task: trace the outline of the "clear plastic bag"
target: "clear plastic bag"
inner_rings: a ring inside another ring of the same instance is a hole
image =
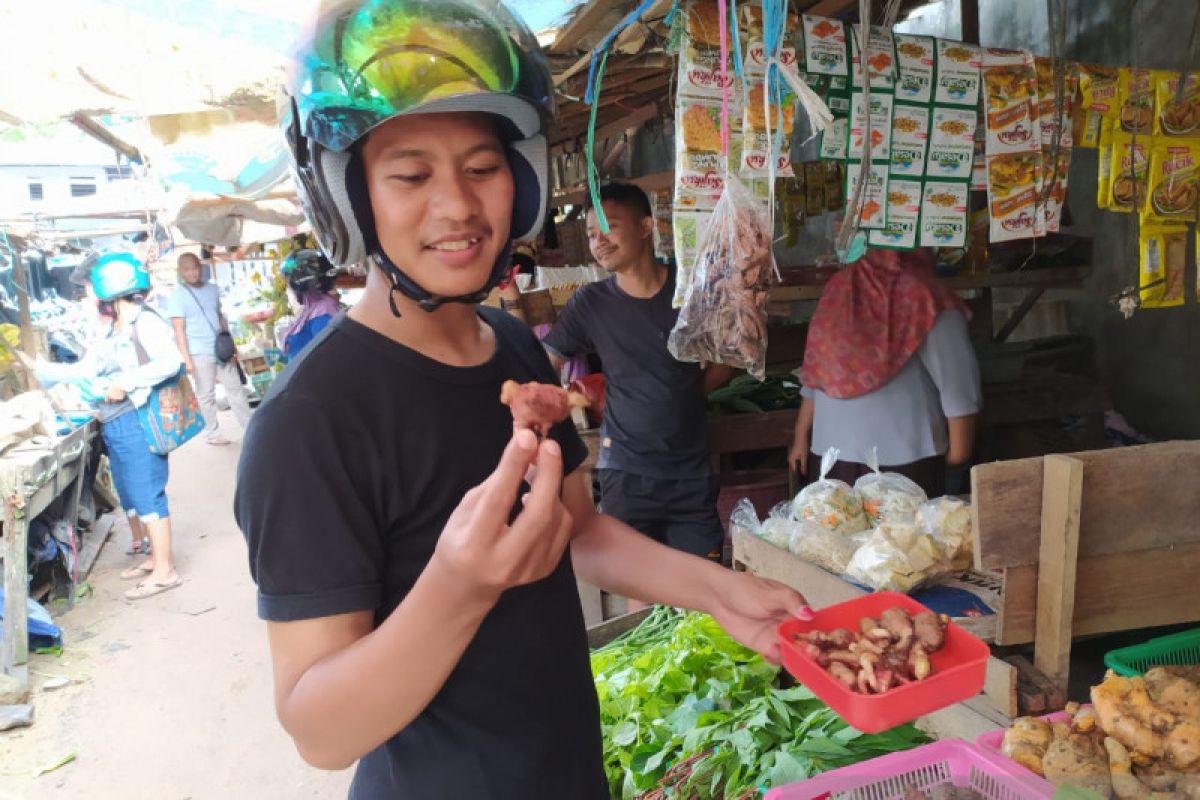
[[[811,563],[837,575],[844,575],[857,550],[866,542],[870,535],[867,531],[849,535],[834,532],[813,523],[792,521],[793,531],[789,549],[795,555]]]
[[[835,533],[846,535],[854,534],[867,530],[872,526],[864,510],[861,496],[845,482],[827,478],[829,472],[837,462],[840,453],[836,448],[832,448],[822,456],[820,479],[799,492],[793,502],[793,516],[796,520],[810,522]]]
[[[912,519],[916,515],[922,504],[928,501],[927,493],[912,480],[900,474],[880,472],[877,450],[873,447],[866,463],[872,472],[859,478],[853,488],[861,495],[864,509],[874,526],[891,521],[900,522]]]
[[[920,508],[917,516],[922,530],[937,539],[954,570],[959,571],[970,569],[973,565],[973,542],[971,506],[958,498],[950,497],[942,497],[925,502]]]
[[[755,508],[749,499],[743,498],[737,502],[731,515],[730,520],[731,531],[741,531],[755,536],[783,549],[787,549],[791,540],[792,532],[792,523],[780,524],[781,520],[776,514],[778,507],[772,511],[765,521],[760,521]]]
[[[736,177],[728,176],[701,245],[677,322],[669,337],[668,346],[673,356],[681,361],[717,363],[744,369],[759,380],[764,380],[767,339],[767,317],[765,309],[769,290],[778,275],[773,253],[771,220],[767,209]]]
[[[908,593],[937,578],[953,571],[951,564],[945,558],[943,548],[935,537],[925,532],[914,519],[900,522],[885,522],[871,532],[866,542],[856,551],[845,572],[850,579],[875,589]]]

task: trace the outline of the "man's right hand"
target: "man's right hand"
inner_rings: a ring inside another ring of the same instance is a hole
[[[572,533],[572,519],[560,499],[562,476],[562,456],[557,442],[548,439],[540,445],[531,430],[516,431],[497,468],[483,483],[469,491],[452,514],[438,541],[433,560],[474,596],[493,602],[508,588],[535,582],[549,575],[559,564]],[[530,491],[524,498],[523,508],[510,527],[508,520],[522,482],[532,465],[536,467]]]
[[[184,364],[186,371],[189,375],[194,375],[195,371],[195,366],[193,361],[189,358],[184,358]]]

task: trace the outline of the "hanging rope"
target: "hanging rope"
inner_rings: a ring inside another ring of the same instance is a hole
[[[611,230],[601,204],[599,186],[599,172],[594,160],[594,144],[598,105],[597,100],[605,67],[611,45],[624,30],[636,22],[654,5],[657,0],[645,0],[612,29],[592,51],[584,101],[591,106],[587,136],[587,148],[589,192],[601,231],[606,234]],[[672,17],[677,9],[673,6],[671,12]]]

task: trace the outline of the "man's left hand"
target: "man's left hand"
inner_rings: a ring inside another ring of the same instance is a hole
[[[105,395],[107,400],[114,403],[120,402],[126,399],[127,395],[126,391],[116,384],[112,384],[108,388]]]
[[[758,652],[771,663],[779,664],[780,652],[777,637],[777,628],[783,622],[792,618],[812,620],[813,612],[802,595],[784,584],[745,573],[727,571],[720,587],[712,615],[725,631],[742,644]]]

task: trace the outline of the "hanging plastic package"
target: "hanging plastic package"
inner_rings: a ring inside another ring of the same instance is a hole
[[[841,454],[836,448],[831,448],[822,456],[819,480],[802,489],[794,499],[792,507],[793,516],[796,520],[810,522],[831,531],[845,535],[855,534],[870,529],[870,521],[864,510],[861,496],[845,482],[827,477]]]
[[[670,352],[680,361],[718,363],[745,369],[761,381],[764,377],[767,336],[765,308],[769,290],[777,277],[768,212],[739,179],[730,176],[703,238],[678,319],[668,341]]]
[[[923,503],[927,502],[928,498],[924,490],[909,478],[900,474],[880,471],[877,449],[873,447],[866,464],[872,471],[856,481],[854,488],[862,498],[864,510],[875,526],[890,521],[904,521],[913,518]]]

